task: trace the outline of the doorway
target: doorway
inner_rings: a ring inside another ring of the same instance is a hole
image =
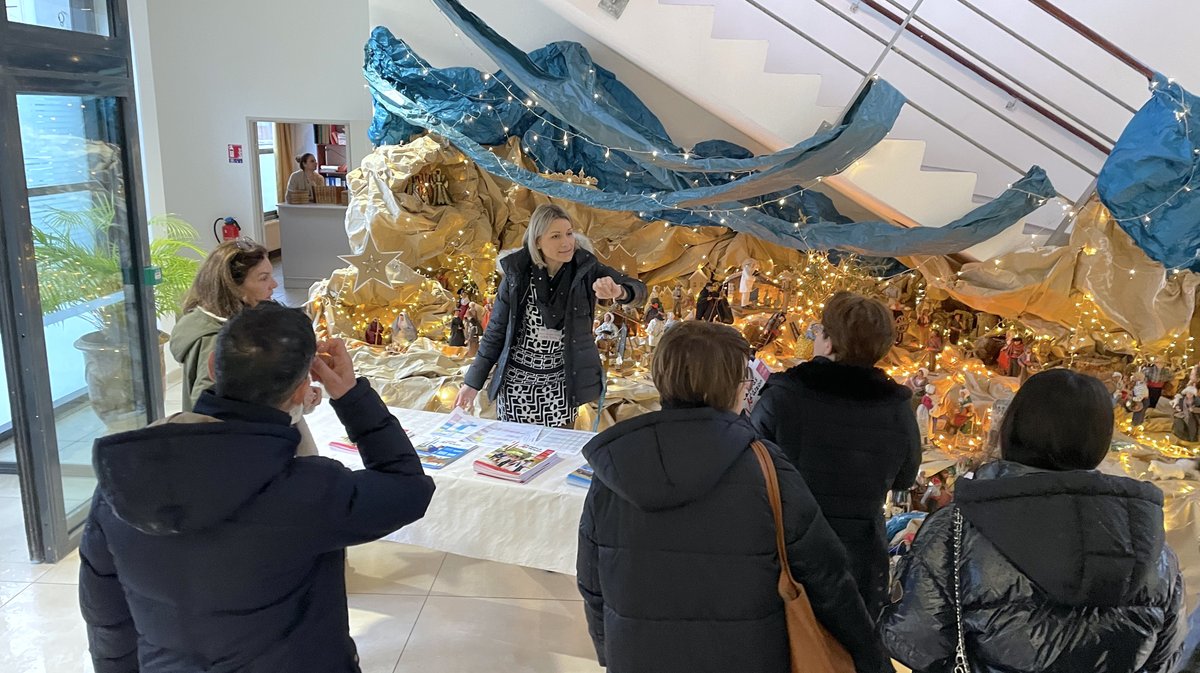
[[[141,427],[162,414],[163,401],[146,221],[140,182],[139,153],[127,12],[124,0],[74,0],[70,4],[48,0],[19,0],[0,15],[0,65],[0,164],[14,169],[0,172],[0,385],[6,387],[0,420],[0,502],[19,496],[26,553],[19,555],[12,539],[15,528],[11,502],[0,503],[0,563],[58,561],[77,544],[96,484],[91,464],[92,442],[103,434]]]
[[[255,197],[254,237],[268,249],[280,273],[280,282],[288,296],[288,305],[303,303],[303,291],[338,267],[337,255],[350,253],[344,229],[345,208],[348,201],[347,176],[350,169],[350,144],[347,121],[250,118],[249,127],[252,191]],[[307,193],[288,193],[289,178],[302,169],[300,160],[309,157],[315,162],[315,175],[310,179],[318,186]]]

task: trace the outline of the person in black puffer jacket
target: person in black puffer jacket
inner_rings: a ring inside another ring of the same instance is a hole
[[[577,577],[598,659],[612,673],[786,673],[789,668],[784,606],[777,590],[780,567],[775,548],[775,528],[761,468],[751,447],[757,433],[739,411],[746,391],[748,346],[737,330],[724,325],[688,320],[666,331],[654,355],[653,375],[665,408],[620,423],[593,438],[583,450],[595,473],[580,522]],[[845,553],[795,468],[770,444],[778,476],[791,572],[804,586],[818,620],[846,647],[860,673],[891,670],[847,567]]]
[[[345,547],[377,539],[423,516],[435,490],[405,432],[364,377],[356,379],[350,356],[340,339],[317,345],[310,319],[299,311],[264,302],[233,315],[218,332],[215,347],[215,387],[200,394],[194,409],[152,426],[96,439],[93,458],[98,484],[80,545],[79,598],[95,673],[358,673],[357,651],[350,634],[345,579]],[[301,435],[291,424],[308,391],[310,370],[324,386],[350,439],[356,441],[366,469],[353,472],[328,457],[294,457]]]
[[[950,671],[954,668],[957,637],[955,593],[955,517],[961,513],[960,602],[965,652],[973,673],[1043,672],[1166,673],[1173,670],[1184,640],[1183,585],[1176,557],[1165,541],[1161,491],[1151,484],[1095,471],[1111,446],[1113,415],[1109,394],[1100,381],[1066,370],[1052,370],[1032,376],[1016,395],[1001,424],[1002,460],[980,467],[974,479],[957,482],[955,504],[929,517],[921,528],[909,555],[901,562],[893,595],[903,594],[881,618],[881,634],[891,655],[918,672]]]
[[[884,605],[888,565],[883,507],[889,490],[907,490],[914,483],[921,461],[920,435],[911,403],[912,390],[893,381],[886,373],[874,366],[889,350],[895,339],[891,314],[881,302],[843,291],[830,299],[824,310],[822,324],[812,326],[815,359],[771,376],[750,417],[763,438],[778,444],[797,468],[848,552],[853,576],[868,609],[875,618]]]

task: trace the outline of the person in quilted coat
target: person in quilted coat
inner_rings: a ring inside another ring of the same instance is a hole
[[[1050,370],[1031,377],[1016,395],[1000,427],[1002,460],[981,466],[974,479],[957,482],[954,505],[930,516],[916,537],[912,551],[900,564],[892,598],[878,625],[890,656],[918,672],[951,671],[955,665],[959,605],[965,654],[973,673],[1028,672],[1169,673],[1177,662],[1184,639],[1183,584],[1175,554],[1165,543],[1161,490],[1148,483],[1095,471],[1111,447],[1113,416],[1109,393],[1099,380],[1066,370]],[[960,515],[961,543],[956,600],[955,565],[956,519]]]

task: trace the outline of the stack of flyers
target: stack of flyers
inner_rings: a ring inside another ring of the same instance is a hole
[[[329,443],[330,447],[335,449],[357,453],[359,448],[349,438],[344,436]]]
[[[540,450],[529,445],[513,442],[492,451],[474,462],[474,470],[480,474],[522,483],[526,483],[538,474],[561,460],[554,450]]]

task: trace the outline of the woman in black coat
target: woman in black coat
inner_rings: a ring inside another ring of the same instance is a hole
[[[753,409],[752,421],[762,437],[778,444],[803,477],[835,532],[847,549],[855,582],[872,617],[876,617],[884,604],[888,572],[887,544],[883,508],[889,490],[907,490],[913,485],[921,462],[920,436],[911,402],[912,390],[897,383],[874,365],[886,354],[895,340],[891,312],[879,301],[845,292],[836,294],[825,306],[822,325],[813,325],[815,359],[769,377],[762,396]]]
[[[1000,433],[1003,460],[981,466],[974,480],[959,480],[954,505],[928,517],[898,572],[899,602],[886,608],[879,627],[890,655],[917,671],[951,671],[954,667],[958,630],[955,592],[956,565],[965,654],[974,673],[1041,672],[1167,673],[1173,670],[1184,640],[1183,585],[1176,558],[1164,539],[1162,492],[1151,484],[1095,471],[1111,445],[1113,414],[1109,394],[1098,380],[1066,370],[1052,370],[1032,376],[1017,393],[1003,420]],[[961,526],[960,561],[955,563],[955,525]]]
[[[568,213],[557,205],[543,204],[534,211],[524,237],[524,247],[500,260],[504,276],[474,362],[465,377],[454,406],[469,410],[494,369],[488,395],[496,403],[499,420],[565,428],[574,425],[578,406],[597,400],[602,389],[600,356],[592,335],[596,299],[610,299],[626,304],[640,304],[646,300],[646,285],[600,263],[592,253],[579,245]]]
[[[789,665],[783,602],[776,591],[780,568],[775,548],[775,528],[761,468],[751,447],[757,433],[740,412],[746,389],[749,346],[736,330],[724,325],[688,320],[668,329],[654,354],[653,375],[664,409],[621,422],[595,437],[582,450],[594,472],[580,524],[577,577],[599,662],[612,673],[787,673]],[[858,671],[876,673],[885,665],[882,650],[847,567],[845,553],[798,473],[770,444],[778,476],[791,572],[804,586],[818,620],[849,650]]]

